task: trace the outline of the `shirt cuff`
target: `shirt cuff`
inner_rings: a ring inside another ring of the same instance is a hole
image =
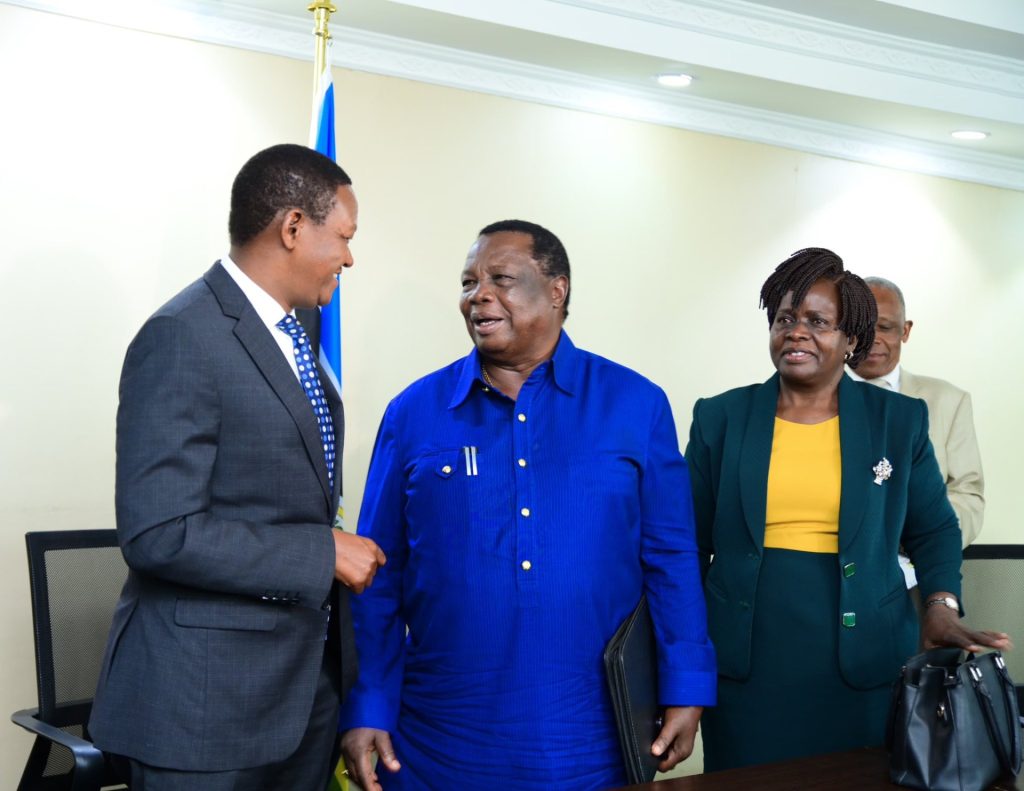
[[[339,719],[339,733],[357,727],[365,727],[378,729],[393,733],[397,727],[400,695],[391,696],[370,690],[358,684],[351,690],[340,710]]]
[[[717,671],[691,671],[690,672],[676,673],[667,678],[659,678],[659,703],[663,706],[714,706],[717,701]]]

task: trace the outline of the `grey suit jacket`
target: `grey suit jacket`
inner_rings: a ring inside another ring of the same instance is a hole
[[[316,419],[297,379],[268,330],[230,276],[218,263],[154,314],[131,343],[123,366],[117,422],[116,512],[119,540],[131,571],[116,610],[89,726],[98,747],[157,766],[199,771],[238,769],[280,760],[294,752],[307,725],[324,652],[329,601],[340,626],[340,673],[345,690],[355,678],[356,666],[346,591],[333,583],[334,546],[330,528],[337,505],[338,485],[331,492]],[[344,424],[340,399],[321,373],[333,415],[340,455]]]
[[[941,379],[915,375],[901,367],[900,376],[900,390],[902,394],[922,399],[927,403],[929,414],[929,434],[941,472],[946,483],[948,497],[959,519],[964,547],[976,540],[981,531],[984,513],[984,480],[981,459],[973,421],[971,398],[968,393]]]

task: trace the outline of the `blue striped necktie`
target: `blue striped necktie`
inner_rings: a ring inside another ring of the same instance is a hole
[[[330,486],[332,491],[336,456],[334,427],[326,398],[318,376],[315,360],[309,340],[301,325],[293,316],[287,315],[275,325],[292,338],[293,350],[301,384],[306,395],[311,404],[319,426],[320,436],[328,472]]]

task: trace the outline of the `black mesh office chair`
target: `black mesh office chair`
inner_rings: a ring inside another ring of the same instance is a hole
[[[33,532],[26,534],[31,588],[39,708],[14,712],[11,721],[37,735],[17,791],[45,791],[60,789],[84,791],[110,786],[122,787],[111,772],[104,754],[91,744],[87,724],[114,608],[128,572],[117,542],[115,529]]]
[[[964,550],[962,567],[963,581],[963,598],[967,621],[975,627],[1008,632],[1019,647],[1004,654],[1008,669],[1017,686],[1018,700],[1024,712],[1024,545],[973,545]]]

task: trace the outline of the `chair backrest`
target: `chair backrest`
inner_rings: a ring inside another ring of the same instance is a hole
[[[973,545],[964,550],[962,567],[963,581],[963,602],[967,622],[974,628],[1008,632],[1020,647],[1024,640],[1024,545]],[[1019,687],[1024,684],[1024,650],[1019,647],[1003,655],[1011,676]]]
[[[58,727],[84,724],[91,706],[115,606],[127,576],[127,568],[117,542],[116,530],[33,531],[26,534],[33,614],[40,719]]]

